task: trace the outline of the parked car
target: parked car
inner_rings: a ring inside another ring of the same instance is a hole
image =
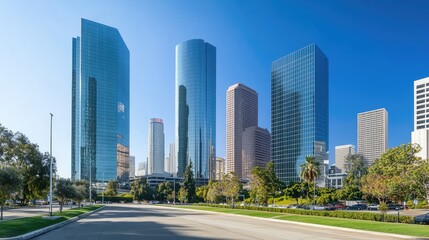
[[[299,205],[297,204],[289,204],[291,205],[287,206],[287,208],[295,209],[298,208]]]
[[[325,210],[336,210],[336,209],[335,205],[331,204],[328,204],[324,206]]]
[[[377,204],[370,204],[369,206],[368,204],[367,210],[379,210],[379,205]]]
[[[429,213],[425,213],[427,214],[419,215],[414,217],[414,223],[417,224],[429,224]]]
[[[367,209],[367,208],[366,204],[354,204],[356,205],[348,206],[347,205],[346,210],[363,210]]]
[[[402,210],[405,208],[401,205],[400,205],[392,203],[393,204],[389,204],[388,207],[389,210]]]

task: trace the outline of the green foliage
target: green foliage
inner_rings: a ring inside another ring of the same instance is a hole
[[[339,191],[337,196],[341,199],[346,200],[360,200],[363,198],[363,194],[361,190],[362,185],[361,180],[367,173],[368,169],[366,165],[362,155],[358,154],[349,154],[345,160],[345,171],[347,172],[347,176],[344,182],[343,188]]]
[[[199,199],[197,200],[201,200],[205,202],[207,201],[207,194],[209,190],[209,186],[212,185],[212,180],[210,180],[209,185],[207,185],[201,186],[196,188],[196,195]]]
[[[172,200],[173,198],[173,184],[169,183],[171,182],[165,181],[167,182],[163,182],[157,186],[156,192],[156,196],[157,194],[159,200],[163,201]]]
[[[383,217],[385,222],[397,222],[398,219],[396,215],[389,215],[383,216],[383,214],[375,213],[364,212],[348,211],[336,211],[306,210],[298,209],[276,208],[267,207],[247,206],[236,206],[236,209],[256,210],[260,211],[273,212],[303,215],[317,216],[330,217],[340,218],[353,219],[373,221],[383,221]],[[413,223],[414,217],[410,216],[400,216],[399,221],[401,223]],[[230,208],[229,206],[213,204],[198,204],[198,206],[205,206],[221,208]]]
[[[41,153],[39,150],[38,145],[31,143],[25,135],[18,132],[14,133],[11,131],[0,125],[0,165],[13,167],[21,177],[23,183],[20,190],[20,195],[23,202],[27,202],[29,199],[44,198],[49,191],[50,159],[50,155],[47,153]],[[55,158],[53,158],[53,174],[55,174],[56,170]]]
[[[389,210],[388,206],[385,202],[381,202],[379,206],[379,210],[384,214]]]
[[[178,199],[181,203],[185,202],[186,204],[188,201],[188,192],[184,186],[182,186],[179,191],[178,195]]]
[[[314,186],[314,182],[320,174],[319,164],[315,159],[313,156],[307,156],[304,164],[301,165],[301,169],[300,178],[306,182],[307,183],[313,183]],[[309,198],[309,189],[307,189],[307,202]]]
[[[0,220],[3,220],[3,208],[6,201],[12,197],[12,195],[18,191],[20,186],[22,183],[21,179],[18,174],[17,171],[10,167],[1,167],[1,164],[0,167],[0,209],[1,207],[0,214]]]
[[[119,186],[119,182],[116,180],[110,180],[107,184],[105,191],[105,195],[109,196],[113,196],[117,195]]]
[[[70,179],[67,179],[62,178],[58,179],[55,186],[54,193],[56,196],[60,205],[60,212],[62,212],[63,204],[64,206],[65,201],[75,198],[76,194],[76,191]]]
[[[422,149],[418,145],[408,144],[404,144],[390,149],[377,160],[374,163],[368,170],[368,175],[365,179],[364,186],[362,186],[362,191],[369,195],[376,197],[381,202],[389,200],[396,202],[401,202],[412,198],[420,193],[424,192],[424,184],[418,184],[418,181],[425,180],[424,174],[429,174],[429,172],[416,170],[416,167],[425,162],[419,159],[414,155]]]
[[[196,195],[196,191],[195,184],[194,174],[192,170],[192,162],[190,162],[186,167],[184,173],[184,177],[183,186],[186,192],[187,192],[186,196],[187,201],[192,202],[193,202]]]
[[[261,203],[267,203],[269,197],[273,197],[280,186],[280,182],[275,174],[274,165],[272,162],[267,163],[265,170],[257,166],[253,169],[252,169],[250,181],[249,183],[251,191],[250,190],[250,195],[256,202]]]
[[[302,199],[302,195],[304,190],[303,184],[296,182],[291,182],[283,192],[284,192],[285,196],[295,199],[297,205],[298,203],[299,205],[299,200]]]

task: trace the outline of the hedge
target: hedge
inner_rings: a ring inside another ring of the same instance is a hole
[[[391,222],[397,222],[398,218],[397,215],[393,215],[387,214],[384,215],[379,213],[359,212],[351,211],[339,210],[335,211],[317,210],[290,209],[286,208],[256,207],[258,206],[241,206],[235,205],[234,208],[236,209],[253,210],[271,212],[287,213],[291,214],[316,216],[333,217],[351,219],[365,220],[374,221],[380,221]],[[399,223],[413,223],[414,217],[410,216],[399,216]],[[200,202],[199,206],[203,206],[225,208],[232,208],[228,205],[206,204],[201,204]]]
[[[133,198],[131,197],[112,196],[104,196],[104,201],[106,202],[121,203],[119,202],[131,203],[133,202]],[[97,196],[96,199],[96,201],[102,201],[102,196]]]

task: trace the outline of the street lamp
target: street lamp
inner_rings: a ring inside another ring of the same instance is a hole
[[[51,217],[52,215],[52,202],[53,198],[52,191],[52,176],[53,178],[52,169],[52,123],[53,115],[54,114],[50,113],[51,118],[50,119],[50,195],[49,195],[50,197],[49,202],[50,202],[50,206],[49,211]]]
[[[104,193],[105,189],[104,182],[104,173],[102,173],[103,184],[102,187],[102,204],[104,204]]]

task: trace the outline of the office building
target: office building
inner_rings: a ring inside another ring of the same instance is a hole
[[[363,157],[365,162],[369,167],[375,160],[380,158],[382,154],[386,152],[388,144],[388,112],[383,108],[379,109],[361,113],[359,113],[357,117],[358,119],[358,151]]]
[[[220,157],[216,157],[215,172],[216,172],[215,176],[215,180],[223,180],[224,175],[226,174],[225,169],[226,165],[225,163],[225,159]]]
[[[173,143],[169,145],[169,173],[173,174],[173,176],[177,176],[177,170],[176,157],[175,144]]]
[[[416,156],[422,159],[429,159],[429,77],[427,77],[422,79],[414,81],[414,130],[411,137],[413,144],[417,144],[421,147],[421,151],[416,154]]]
[[[327,159],[327,152],[329,148],[329,123],[328,118],[329,114],[329,102],[328,91],[329,87],[328,68],[328,60],[324,54],[314,43],[274,61],[271,70],[271,117],[272,135],[271,155],[276,171],[278,178],[285,183],[300,181],[300,177],[301,165],[305,163],[306,156],[314,156],[317,162],[322,166]],[[318,181],[317,184],[324,184],[324,180]]]
[[[135,177],[135,156],[130,156],[129,159],[129,176],[130,178]]]
[[[197,39],[193,39],[181,43],[176,46],[176,98],[175,102],[176,106],[176,145],[178,168],[178,176],[182,178],[185,168],[191,161],[195,178],[214,178],[215,167],[216,131],[216,48],[203,40]]]
[[[254,126],[246,128],[242,135],[242,179],[250,179],[252,169],[257,166],[258,166],[264,169],[266,165],[271,159],[271,136],[268,130]]]
[[[148,163],[147,174],[149,175],[154,174],[158,174],[164,173],[164,128],[163,120],[158,118],[152,118],[149,123],[148,146]]]
[[[104,181],[119,179],[127,180],[129,171],[129,113],[130,109],[129,100],[130,65],[129,50],[117,29],[88,20],[81,19],[81,36],[72,39],[72,103],[71,176],[72,180],[89,179],[93,182],[102,180],[104,175]]]
[[[169,173],[170,173],[170,160],[169,156],[165,156],[164,165],[164,172]]]
[[[335,167],[342,171],[340,172],[345,172],[345,159],[346,159],[348,155],[355,154],[355,147],[356,146],[348,144],[350,145],[345,145],[335,146]]]
[[[226,110],[226,153],[227,173],[233,172],[240,178],[242,178],[243,161],[242,158],[242,135],[246,128],[258,126],[258,94],[252,89],[242,84],[238,83],[231,86],[227,89]]]
[[[135,177],[142,176],[148,175],[147,174],[147,170],[146,172],[147,166],[147,162],[145,161],[146,162],[142,162],[138,163],[138,166]]]

